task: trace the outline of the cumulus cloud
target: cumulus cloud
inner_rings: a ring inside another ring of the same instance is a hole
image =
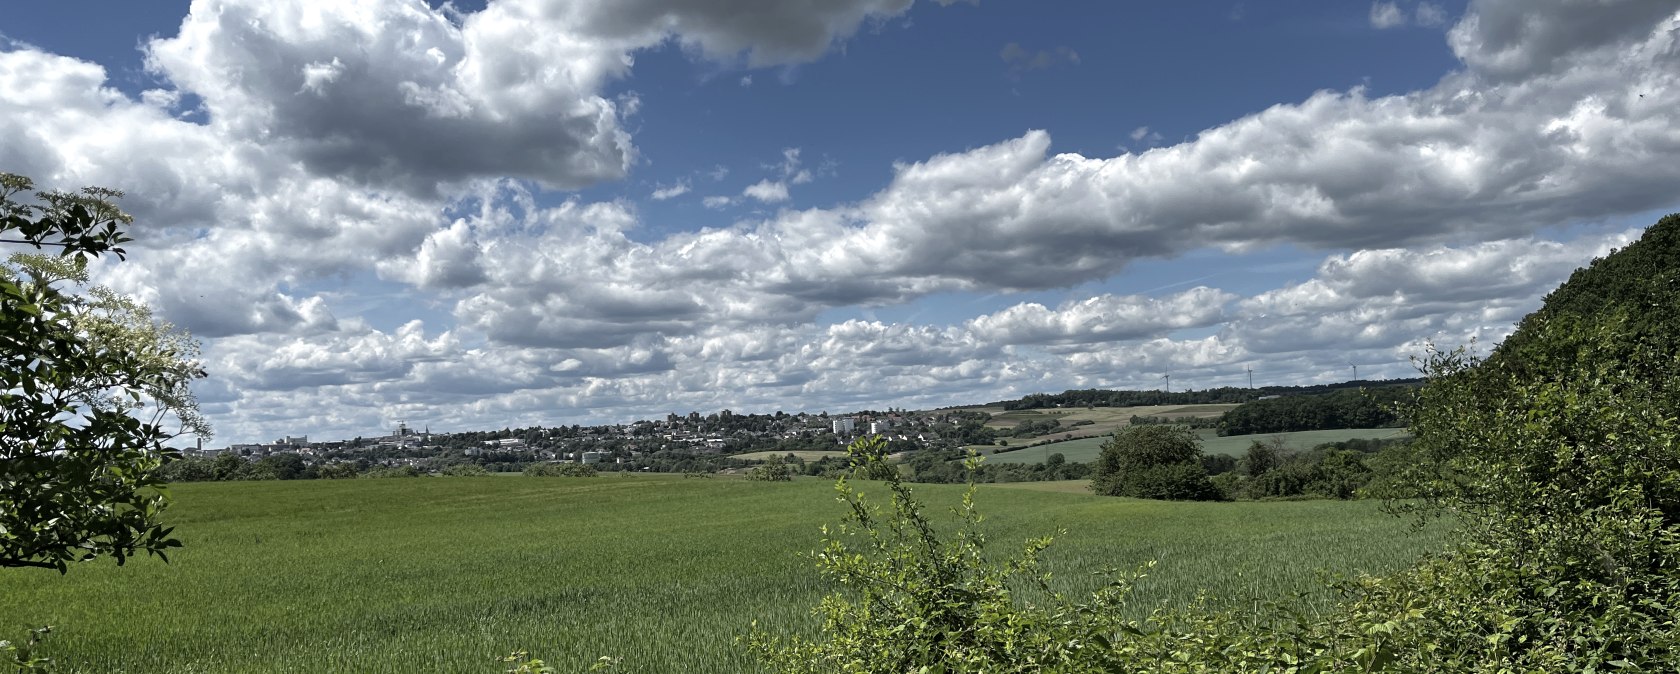
[[[178,86],[202,97],[214,123],[234,134],[295,155],[317,173],[382,186],[429,192],[437,183],[501,176],[519,177],[566,189],[624,176],[634,155],[628,135],[619,128],[620,109],[598,93],[605,82],[627,72],[626,44],[581,36],[564,24],[544,20],[540,8],[521,2],[496,2],[458,23],[419,2],[356,4],[312,1],[297,9],[253,0],[198,0],[174,37],[155,39],[146,46],[148,67]]]
[[[1053,310],[1036,303],[1019,304],[996,313],[980,316],[969,321],[966,328],[981,340],[1001,344],[1085,344],[1135,339],[1162,335],[1173,330],[1214,325],[1224,318],[1226,304],[1236,299],[1235,295],[1207,287],[1200,287],[1166,298],[1104,295],[1065,304]]]
[[[786,183],[778,181],[772,181],[765,179],[747,187],[742,192],[743,196],[749,197],[764,203],[775,203],[787,201],[789,197],[788,187]]]
[[[1653,61],[1672,70],[1676,7],[1671,0],[1606,0],[1602,2],[1580,2],[1573,0],[1537,0],[1529,3],[1506,0],[1484,0],[1471,3],[1464,18],[1449,31],[1449,42],[1458,58],[1482,77],[1498,82],[1559,74],[1569,65],[1612,66],[1618,51],[1631,49],[1632,65],[1649,68]],[[1651,54],[1653,50],[1667,50],[1667,54]]]
[[[1187,385],[1237,384],[1246,365],[1300,381],[1344,376],[1349,361],[1367,376],[1400,376],[1422,338],[1498,337],[1571,269],[1634,234],[1553,243],[1532,237],[1539,230],[1672,206],[1680,176],[1680,52],[1673,3],[1613,0],[1594,13],[1567,1],[1476,0],[1448,36],[1463,66],[1428,89],[1391,96],[1328,90],[1205,130],[1183,143],[1104,158],[1054,152],[1048,131],[899,163],[876,193],[831,206],[760,213],[718,229],[642,231],[633,203],[574,200],[542,208],[515,178],[550,186],[579,186],[622,177],[636,156],[622,123],[636,99],[604,96],[638,49],[674,41],[703,56],[762,65],[808,61],[869,23],[901,15],[910,0],[619,2],[494,1],[480,13],[443,14],[422,3],[302,5],[293,13],[242,0],[199,1],[177,35],[149,43],[148,64],[168,85],[134,99],[113,89],[98,65],[18,47],[0,53],[0,156],[50,186],[106,185],[127,190],[141,224],[132,262],[98,268],[102,281],[137,295],[211,341],[212,371],[230,384],[210,392],[237,439],[301,430],[346,431],[422,415],[463,425],[642,416],[659,407],[802,408],[866,398],[869,405],[1017,394],[1079,386],[1151,385],[1166,370]],[[1326,254],[1311,280],[1256,292],[1203,287],[1172,294],[1075,296],[1057,305],[1022,302],[930,324],[822,320],[832,309],[924,301],[932,294],[1060,290],[1109,278],[1135,261],[1210,249],[1232,256],[1279,243]],[[325,285],[370,275],[409,287],[452,313],[453,326],[372,329],[361,316],[335,314]],[[744,193],[705,197],[706,207],[789,201],[789,188],[822,175],[790,147]],[[207,115],[176,115],[185,96],[201,98]],[[1434,5],[1417,4],[1410,20],[1427,26]],[[1040,53],[1022,48],[1013,62],[1030,68]]]

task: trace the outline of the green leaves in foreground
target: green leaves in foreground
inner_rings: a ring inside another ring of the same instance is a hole
[[[881,476],[890,496],[890,511],[885,513],[842,477],[836,483],[838,498],[850,508],[849,519],[832,531],[825,527],[824,547],[813,556],[823,576],[842,587],[820,603],[824,634],[820,639],[780,638],[755,628],[744,644],[775,671],[793,673],[844,672],[1048,672],[1102,671],[1118,661],[1110,640],[1114,635],[1138,631],[1138,626],[1121,618],[1119,609],[1137,575],[1116,578],[1080,603],[1050,589],[1050,573],[1042,568],[1040,555],[1053,542],[1051,537],[1029,540],[1015,558],[998,563],[987,559],[980,515],[974,505],[975,485],[971,482],[956,513],[961,524],[948,536],[938,535],[922,507],[893,471],[868,470],[870,463],[885,461],[879,437],[856,440],[848,450],[866,474]],[[969,457],[969,468],[978,465],[979,457]]]
[[[0,263],[0,567],[39,567],[65,571],[70,563],[110,555],[120,564],[139,551],[159,555],[178,544],[158,517],[167,501],[157,469],[176,454],[163,444],[179,432],[210,433],[188,385],[204,375],[197,362],[197,341],[155,318],[145,305],[101,288],[87,286],[86,257],[109,253],[121,256],[119,226],[130,219],[107,200],[119,194],[93,188],[78,194],[36,193],[40,206],[14,201],[12,197],[33,187],[26,177],[0,173],[0,236],[22,236],[9,242],[59,248],[60,256],[15,255]],[[180,423],[178,432],[165,428],[171,419]]]
[[[42,627],[30,631],[26,641],[20,644],[5,640],[0,640],[0,668],[11,674],[49,674],[52,670],[52,659],[36,656],[34,651],[44,636],[52,631],[50,627]]]

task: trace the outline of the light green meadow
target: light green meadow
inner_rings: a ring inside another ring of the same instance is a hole
[[[0,638],[16,638],[29,626],[53,625],[45,650],[70,672],[145,673],[501,672],[496,656],[524,648],[567,671],[580,670],[600,655],[624,657],[620,671],[656,674],[754,671],[733,642],[754,620],[779,630],[812,631],[810,609],[828,588],[801,555],[818,547],[820,526],[843,515],[829,482],[813,479],[784,483],[605,475],[595,478],[442,478],[177,485],[170,520],[185,545],[169,564],[140,558],[121,568],[104,561],[71,568],[69,575],[30,569],[0,570]],[[1139,613],[1160,602],[1184,603],[1201,589],[1225,596],[1276,595],[1314,588],[1317,569],[1380,572],[1398,568],[1439,543],[1438,532],[1410,535],[1407,525],[1366,502],[1162,503],[1063,493],[1050,483],[1032,489],[984,486],[978,499],[998,552],[1016,547],[1025,537],[1066,529],[1048,558],[1067,588],[1095,587],[1094,570],[1161,562],[1135,596]],[[917,486],[936,506],[956,503],[960,486]]]

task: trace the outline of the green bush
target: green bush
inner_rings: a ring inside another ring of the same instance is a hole
[[[597,477],[598,471],[590,464],[544,462],[532,464],[524,470],[524,475],[536,477]]]
[[[1049,590],[1049,572],[1041,568],[1040,555],[1052,542],[1049,537],[1028,541],[1019,555],[1005,562],[989,561],[974,498],[976,484],[971,482],[958,511],[961,523],[949,536],[938,535],[919,503],[895,472],[882,479],[890,495],[891,510],[885,513],[841,477],[835,486],[851,510],[848,520],[825,536],[823,549],[813,555],[823,576],[844,588],[824,598],[818,609],[825,625],[823,638],[781,637],[755,628],[742,642],[761,662],[776,672],[811,674],[822,672],[1102,672],[1120,663],[1119,652],[1109,647],[1111,639],[1138,626],[1121,618],[1119,608],[1134,578],[1121,576],[1081,603]],[[883,461],[868,439],[848,447],[856,463],[865,464]],[[970,455],[969,467],[977,467],[980,458]]]
[[[452,477],[480,477],[489,476],[490,472],[483,467],[479,465],[471,463],[457,463],[445,467],[441,472],[442,475]]]
[[[423,477],[427,474],[412,465],[404,465],[402,466],[379,466],[373,467],[361,473],[360,477],[372,479],[381,478],[412,478]]]
[[[792,481],[794,473],[793,468],[787,464],[779,457],[772,457],[763,464],[750,469],[745,476],[746,480],[759,481]]]
[[[1115,433],[1103,447],[1094,467],[1091,488],[1095,494],[1170,500],[1217,500],[1222,496],[1210,481],[1201,460],[1200,438],[1187,427],[1151,424],[1125,427]]]

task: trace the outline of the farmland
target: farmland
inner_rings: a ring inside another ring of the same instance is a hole
[[[838,458],[847,456],[847,452],[836,450],[831,451],[819,450],[793,450],[789,451],[765,451],[734,455],[730,458],[742,460],[760,461],[780,457],[785,457],[790,454],[804,461],[816,461],[825,458]]]
[[[816,549],[820,524],[840,519],[830,483],[818,479],[776,484],[635,475],[592,478],[455,478],[191,484],[177,486],[170,518],[185,545],[168,564],[143,558],[121,568],[104,561],[74,568],[68,576],[40,570],[0,571],[0,624],[12,635],[29,625],[53,624],[46,651],[83,672],[494,672],[496,656],[525,648],[570,672],[602,655],[622,656],[628,672],[735,672],[749,668],[732,642],[754,620],[780,630],[813,630],[809,609],[826,588],[800,553]],[[1439,544],[1435,531],[1409,536],[1407,526],[1368,502],[1208,503],[1149,502],[1065,493],[1049,482],[1032,488],[984,487],[979,498],[995,543],[1002,547],[1062,526],[1069,530],[1048,556],[1068,589],[1091,587],[1095,570],[1161,561],[1135,597],[1139,613],[1160,602],[1183,603],[1203,588],[1223,596],[1277,596],[1314,587],[1316,569],[1386,571]],[[936,506],[955,503],[960,487],[917,486]]]
[[[1318,444],[1356,439],[1405,437],[1404,429],[1386,428],[1326,430],[1220,437],[1211,429],[1197,430],[1203,441],[1203,453],[1239,456],[1256,440],[1266,441],[1280,436],[1288,446],[1297,449],[1308,449]],[[1044,461],[1049,454],[1061,453],[1068,462],[1094,462],[1107,437],[1090,437],[1000,453],[986,457],[988,461],[1006,463],[1035,463]]]

